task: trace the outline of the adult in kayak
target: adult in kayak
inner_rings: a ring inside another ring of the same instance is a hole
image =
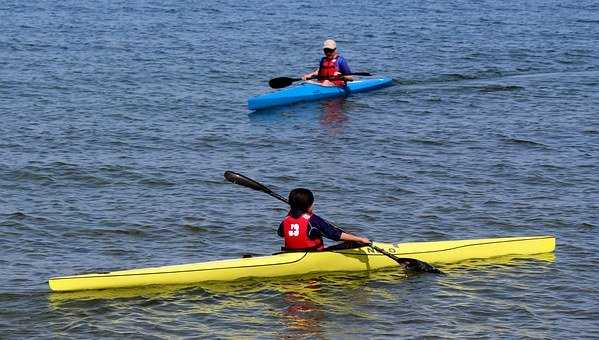
[[[324,40],[323,51],[325,55],[321,60],[318,69],[312,72],[305,74],[302,78],[304,81],[318,76],[322,85],[329,86],[344,86],[347,81],[352,81],[351,71],[347,62],[342,56],[337,53],[336,43],[333,39]]]
[[[278,230],[278,235],[284,238],[284,245],[281,250],[288,251],[296,251],[303,250],[320,251],[324,250],[323,236],[334,241],[344,241],[355,242],[361,244],[370,244],[370,239],[347,233],[340,229],[332,225],[312,212],[314,201],[313,193],[309,190],[304,188],[295,188],[289,194],[290,211],[280,224]]]

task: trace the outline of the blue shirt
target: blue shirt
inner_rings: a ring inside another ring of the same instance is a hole
[[[309,227],[309,238],[314,239],[318,238],[323,236],[334,241],[339,241],[341,236],[342,230],[332,225],[320,217],[313,213],[308,221]],[[277,233],[280,237],[284,237],[283,232],[283,223],[281,222],[278,229]],[[304,212],[294,212],[289,212],[294,216],[299,216]]]

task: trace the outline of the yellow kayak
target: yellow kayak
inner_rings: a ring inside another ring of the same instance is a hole
[[[246,278],[262,278],[301,275],[311,273],[368,271],[389,267],[400,266],[397,262],[367,246],[357,248],[330,250],[319,252],[290,252],[258,257],[230,259],[188,264],[88,274],[50,278],[48,283],[51,290],[59,292],[85,290],[106,289],[160,285],[190,284],[209,281],[231,281]],[[393,244],[385,243],[373,243],[377,246],[399,257],[413,258],[433,264],[449,264],[471,259],[482,259],[510,255],[529,255],[554,252],[556,241],[554,236],[530,236],[528,237],[514,237],[426,242],[414,242]]]

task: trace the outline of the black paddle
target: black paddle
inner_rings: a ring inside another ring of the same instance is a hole
[[[272,88],[277,89],[286,87],[290,85],[294,82],[302,80],[302,78],[279,77],[278,78],[274,78],[269,81],[269,86]],[[356,72],[358,73],[353,73],[347,75],[369,76],[371,76],[371,73],[365,72]],[[335,78],[325,77],[320,77],[316,76],[308,79],[317,79],[321,80],[328,79],[333,79]]]
[[[369,246],[384,255],[394,260],[398,263],[404,266],[407,270],[432,273],[442,273],[439,269],[425,262],[411,258],[401,258],[394,255],[377,246],[370,243]],[[288,200],[270,189],[264,185],[252,179],[240,174],[230,171],[226,171],[224,174],[225,179],[233,183],[255,190],[263,192],[280,200],[288,204],[289,204]],[[331,223],[332,226],[338,227]]]

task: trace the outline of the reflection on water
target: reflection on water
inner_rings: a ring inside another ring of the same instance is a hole
[[[323,302],[327,299],[318,295],[325,283],[353,287],[357,284],[363,284],[372,279],[383,278],[385,273],[371,272],[373,273],[334,273],[323,276],[322,274],[304,275],[300,277],[292,277],[261,279],[246,279],[229,282],[206,282],[193,285],[178,285],[150,286],[130,288],[79,291],[71,292],[49,292],[49,301],[54,307],[59,307],[60,303],[75,300],[105,300],[139,298],[169,298],[177,296],[182,297],[191,292],[204,292],[211,295],[219,294],[244,295],[259,293],[265,291],[276,291],[283,294],[300,294],[302,298],[314,302]]]
[[[185,332],[189,330],[202,333],[209,323],[210,330],[222,336],[240,335],[252,336],[268,334],[288,338],[328,338],[326,322],[333,315],[341,315],[369,319],[369,314],[354,311],[357,296],[373,281],[386,280],[399,282],[406,277],[400,272],[390,273],[351,274],[341,273],[324,276],[312,275],[265,280],[253,279],[231,282],[206,283],[193,286],[157,286],[133,289],[124,289],[89,291],[66,293],[50,293],[49,298],[49,306],[52,317],[80,322],[83,315],[96,315],[106,327],[115,328],[109,321],[115,319],[139,322],[139,318],[149,324],[162,324],[169,313],[178,315],[177,320],[173,326]],[[231,329],[239,322],[253,327],[247,330]],[[378,289],[373,292],[373,297],[385,290]],[[207,325],[199,324],[195,320],[199,319]],[[270,320],[266,325],[263,320]]]
[[[460,302],[466,299],[477,301],[490,280],[498,280],[496,303],[508,305],[509,296],[502,295],[514,293],[521,275],[539,275],[555,258],[554,253],[523,257],[509,256],[490,259],[466,261],[442,268],[449,275],[409,274],[396,268],[372,272],[316,274],[272,279],[250,279],[231,282],[216,282],[182,286],[155,286],[136,288],[49,294],[49,316],[78,329],[85,326],[86,316],[93,315],[98,327],[87,334],[99,334],[104,331],[119,329],[113,321],[142,323],[150,327],[156,324],[171,327],[178,336],[209,334],[221,337],[240,336],[250,337],[263,336],[294,338],[329,338],[339,331],[352,335],[353,327],[339,329],[332,325],[337,321],[345,320],[345,327],[352,324],[369,324],[368,331],[377,333],[381,315],[391,317],[400,311],[417,319],[426,318],[431,308],[450,308],[454,314],[465,313]],[[235,327],[241,323],[248,328],[241,330]],[[499,288],[510,285],[509,291]]]
[[[256,111],[249,113],[249,118],[251,122],[259,124],[286,123],[292,123],[297,120],[301,120],[308,124],[317,120],[319,121],[321,126],[333,135],[343,132],[343,128],[348,121],[348,117],[346,113],[347,102],[345,98],[335,98],[330,100],[302,103],[288,106]]]
[[[337,98],[332,100],[326,101],[322,103],[323,113],[320,120],[322,125],[326,128],[333,134],[337,134],[342,132],[344,124],[348,119],[347,115],[346,115],[344,110],[344,106],[346,102],[345,98]]]
[[[324,338],[323,330],[325,326],[323,322],[325,315],[322,304],[311,300],[308,296],[310,295],[310,290],[319,292],[321,283],[317,280],[310,280],[304,283],[300,281],[294,284],[287,285],[283,291],[282,298],[281,320],[288,328],[285,335],[300,338],[307,337]]]

